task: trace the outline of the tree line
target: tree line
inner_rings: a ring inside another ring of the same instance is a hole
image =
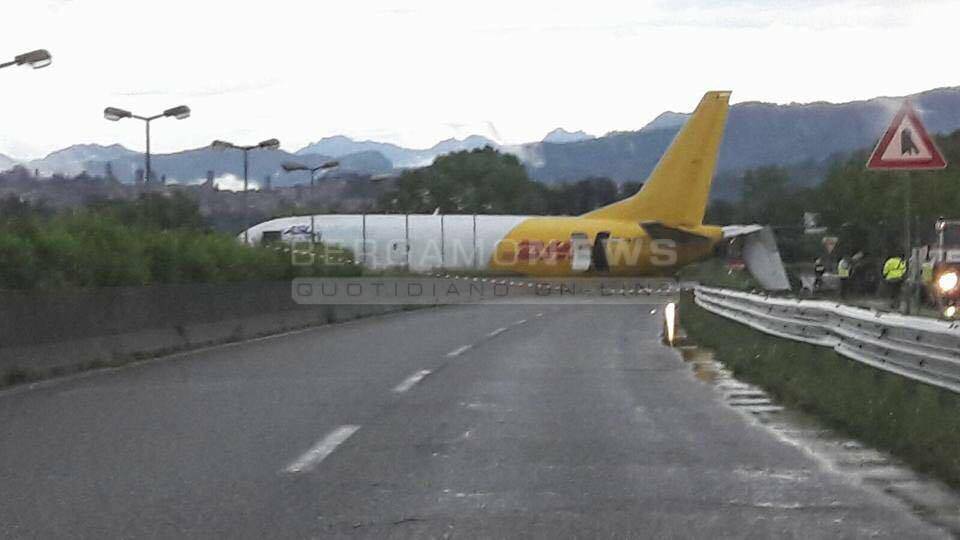
[[[759,223],[772,225],[778,230],[782,252],[786,243],[789,252],[790,239],[801,233],[804,211],[818,214],[820,224],[827,227],[830,234],[839,237],[838,249],[840,254],[850,254],[861,251],[878,258],[902,252],[905,226],[904,205],[907,182],[911,182],[911,230],[917,243],[928,243],[934,241],[934,224],[939,217],[960,218],[960,134],[960,129],[948,135],[934,137],[937,145],[952,165],[943,170],[903,172],[871,171],[865,167],[870,151],[862,150],[832,161],[823,182],[813,187],[794,187],[798,184],[786,168],[773,166],[749,170],[742,177],[742,191],[738,201],[715,201],[708,208],[707,221],[718,224],[737,223]],[[806,257],[819,252],[807,249]]]
[[[375,211],[392,213],[439,213],[563,215],[577,215],[614,202],[639,190],[640,184],[625,184],[621,186],[607,178],[589,178],[570,184],[549,185],[530,179],[525,167],[516,156],[499,152],[489,146],[479,149],[452,153],[438,157],[431,166],[404,171],[392,187],[379,196]]]
[[[271,247],[253,247],[242,244],[235,236],[212,231],[201,215],[195,202],[181,194],[148,193],[133,201],[93,201],[84,208],[68,212],[55,213],[45,206],[10,197],[0,200],[0,289],[50,289],[77,287],[147,285],[160,283],[227,282],[255,280],[285,280],[300,276],[356,273],[355,267],[294,266],[289,254]]]

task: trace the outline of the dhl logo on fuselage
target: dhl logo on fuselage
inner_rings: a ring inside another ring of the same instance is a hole
[[[547,242],[523,239],[517,243],[516,258],[518,262],[553,261],[563,261],[567,260],[571,257],[572,245],[570,241],[564,241],[554,240]]]

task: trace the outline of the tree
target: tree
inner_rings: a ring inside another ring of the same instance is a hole
[[[598,177],[591,177],[572,184],[561,184],[550,189],[546,195],[550,202],[549,207],[550,212],[556,214],[579,215],[612,203],[619,199],[619,189],[615,182],[608,178]]]
[[[759,223],[777,226],[799,226],[802,219],[806,194],[790,187],[790,177],[784,168],[770,166],[747,171],[743,177],[740,220],[747,223]]]
[[[177,192],[171,194],[159,193],[150,193],[142,194],[136,201],[122,201],[110,200],[94,201],[89,204],[89,208],[99,214],[111,216],[125,226],[149,229],[169,230],[178,229],[201,230],[207,228],[204,219],[200,214],[198,205],[186,195]]]
[[[643,186],[643,182],[623,182],[619,187],[619,194],[620,200],[631,196],[637,193]]]
[[[380,206],[387,211],[406,213],[431,213],[437,209],[444,213],[522,213],[534,204],[534,196],[539,190],[537,184],[528,178],[525,168],[515,156],[501,153],[490,147],[475,150],[458,152],[438,157],[431,166],[402,173],[394,189],[383,194],[380,199]]]

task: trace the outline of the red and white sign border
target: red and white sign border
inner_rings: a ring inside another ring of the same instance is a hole
[[[947,164],[942,154],[933,141],[909,100],[906,99],[875,148],[867,164],[867,169],[880,170],[920,170],[943,169]],[[901,160],[883,160],[883,155],[894,138],[897,130],[903,121],[905,115],[917,130],[916,134],[924,145],[929,149],[931,157],[920,160],[915,159]]]

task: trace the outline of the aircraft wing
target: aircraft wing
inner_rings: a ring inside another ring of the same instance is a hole
[[[758,282],[764,289],[779,291],[790,289],[789,281],[779,251],[773,230],[768,226],[754,225],[734,225],[722,227],[724,239],[743,237],[743,257],[747,268]]]

